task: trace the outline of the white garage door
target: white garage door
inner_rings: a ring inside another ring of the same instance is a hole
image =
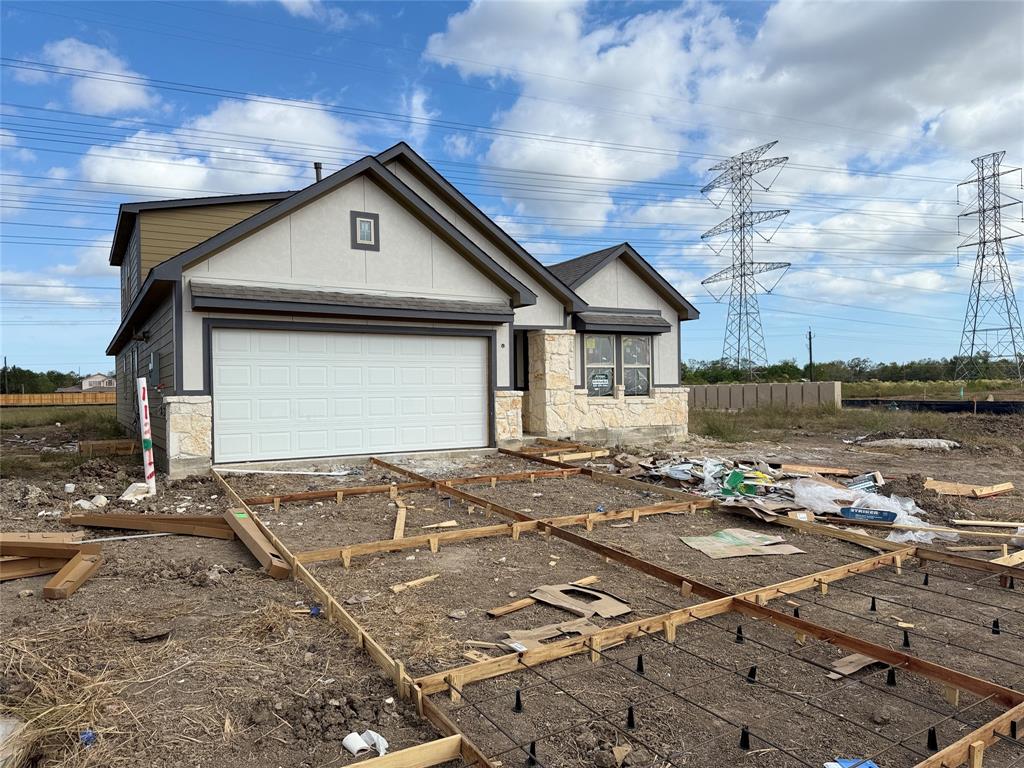
[[[233,329],[214,329],[212,343],[214,426],[214,461],[222,462],[441,449],[485,446],[489,443],[487,353],[485,338],[469,337]]]

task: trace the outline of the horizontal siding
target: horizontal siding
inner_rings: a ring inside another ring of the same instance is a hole
[[[124,256],[121,267],[121,292],[122,298],[121,305],[123,318],[141,286],[139,229],[137,225],[134,229]]]
[[[139,227],[141,231],[141,274],[145,275],[153,267],[196,245],[270,206],[272,202],[225,204],[184,208],[144,211],[139,214]]]
[[[150,411],[155,457],[158,468],[167,471],[167,441],[166,418],[163,397],[174,394],[174,331],[173,296],[168,296],[154,311],[145,325],[137,329],[136,335],[148,335],[148,341],[130,341],[117,357],[117,375],[118,387],[117,418],[131,437],[136,435],[138,428],[137,408],[135,396],[135,379],[146,372],[150,356],[154,352],[159,354],[159,389],[150,390]],[[134,349],[137,359],[137,370],[132,370],[132,353]]]

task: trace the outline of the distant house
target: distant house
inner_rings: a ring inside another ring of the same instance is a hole
[[[68,387],[58,388],[55,392],[62,393],[68,393],[88,391],[115,391],[116,387],[116,378],[105,374],[95,373],[84,377],[78,384]]]

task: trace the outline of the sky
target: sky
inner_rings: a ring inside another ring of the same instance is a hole
[[[756,230],[755,259],[792,264],[765,276],[759,301],[769,360],[806,359],[806,333],[813,330],[815,359],[905,360],[956,355],[973,267],[973,219],[958,216],[971,197],[972,157],[1006,150],[1005,168],[1024,164],[1024,4],[1015,2],[614,2],[330,3],[314,0],[203,2],[57,2],[6,0],[0,4],[0,182],[0,347],[10,363],[30,368],[93,371],[113,368],[103,352],[119,320],[118,275],[107,259],[118,204],[129,201],[301,188],[313,182],[314,159],[331,171],[404,139],[545,264],[553,263],[627,240],[701,310],[701,318],[683,325],[682,359],[708,360],[720,357],[727,310],[700,281],[731,263],[729,240],[700,236],[730,214],[721,190],[701,195],[713,164],[748,148],[777,140],[767,157],[786,156],[789,162],[755,177],[753,208],[790,210]],[[1024,300],[1023,238],[1006,243],[1012,274]],[[1004,235],[1024,230],[1022,205],[1004,208]],[[1020,173],[1003,176],[1005,195],[1022,198]]]

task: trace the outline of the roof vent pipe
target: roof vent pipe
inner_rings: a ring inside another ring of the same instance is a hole
[[[315,173],[316,182],[320,182],[322,179],[322,163],[319,161],[315,161],[313,165]]]

